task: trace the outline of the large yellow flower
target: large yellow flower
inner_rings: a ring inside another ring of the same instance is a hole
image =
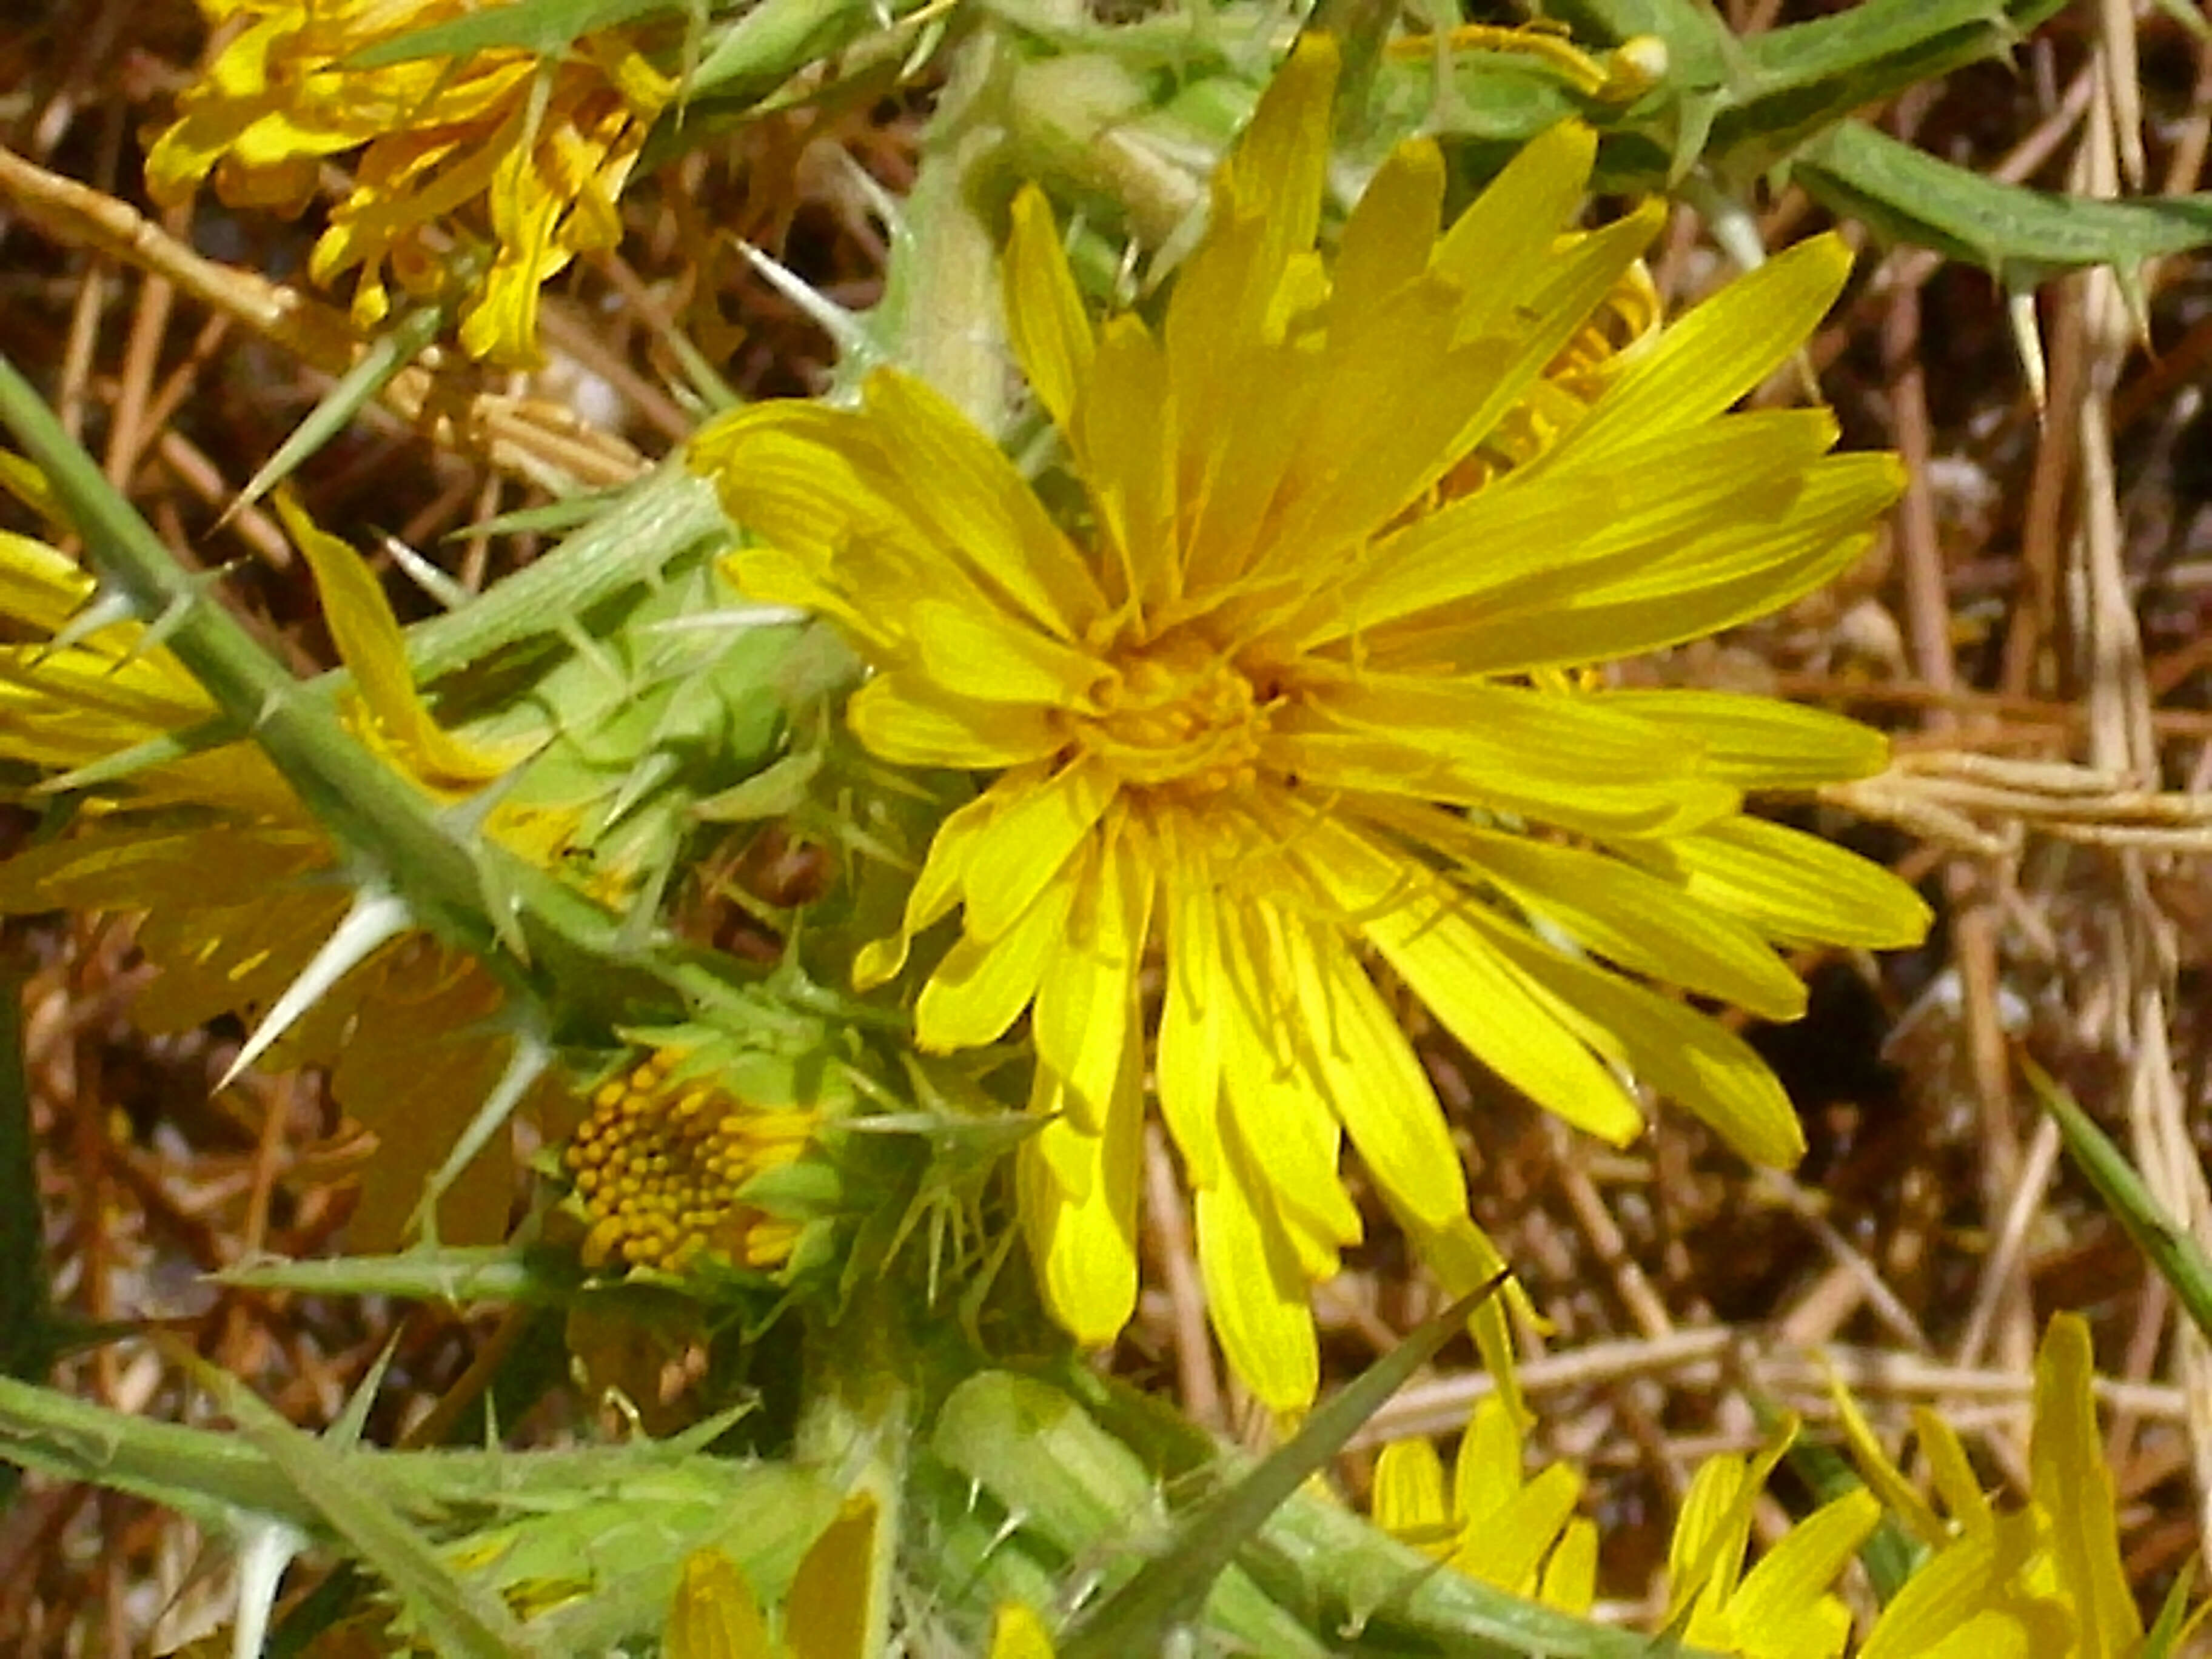
[[[998,774],[936,836],[897,936],[862,957],[866,981],[896,973],[915,936],[959,908],[962,930],[920,993],[917,1040],[936,1051],[991,1042],[1029,1012],[1042,1126],[1021,1153],[1021,1202],[1051,1306],[1080,1339],[1111,1338],[1133,1306],[1140,1108],[1147,1067],[1195,1194],[1200,1260],[1216,1327],[1232,1365],[1266,1401],[1295,1408],[1317,1385],[1308,1292],[1362,1226],[1337,1171],[1343,1133],[1448,1284],[1471,1289],[1496,1260],[1468,1219],[1462,1164],[1426,1079],[1374,977],[1385,968],[1503,1079],[1573,1122],[1614,1142],[1640,1133],[1639,1084],[1688,1106],[1753,1158],[1787,1164],[1802,1146],[1787,1098],[1747,1046],[1647,980],[1790,1018],[1804,998],[1773,942],[1899,945],[1920,935],[1925,908],[1887,872],[1741,811],[1743,792],[1864,775],[1884,763],[1880,736],[1840,719],[1748,696],[1595,689],[1577,669],[1685,641],[1776,609],[1847,566],[1900,482],[1892,457],[1828,454],[1837,430],[1825,410],[1726,411],[1794,352],[1838,293],[1849,258],[1833,239],[1797,247],[1628,352],[1589,400],[1542,397],[1547,368],[1621,289],[1660,212],[1576,233],[1594,140],[1573,125],[1544,135],[1442,235],[1443,161],[1425,141],[1393,154],[1352,209],[1333,260],[1319,251],[1336,52],[1314,39],[1291,57],[1213,184],[1211,222],[1158,320],[1088,317],[1042,197],[1017,202],[1006,295],[1012,340],[1085,498],[1066,530],[996,446],[927,387],[889,369],[870,378],[859,410],[786,402],[743,410],[700,436],[695,456],[760,544],[736,560],[741,586],[834,616],[879,671],[851,702],[854,730],[887,760]],[[1165,992],[1148,1018],[1140,974],[1163,958]]]
[[[362,327],[374,326],[390,309],[386,266],[410,293],[435,290],[448,263],[447,220],[478,204],[496,252],[463,314],[460,339],[471,354],[515,367],[535,365],[538,290],[579,252],[613,246],[621,233],[615,204],[651,125],[676,90],[621,32],[586,35],[556,64],[516,47],[488,48],[459,59],[431,57],[362,70],[346,61],[369,48],[483,9],[469,0],[199,0],[211,26],[239,25],[148,156],[149,190],[165,204],[185,201],[211,171],[224,201],[297,212],[311,199],[324,159],[364,147],[351,191],[335,209],[309,259],[311,275],[325,284],[358,266],[352,312]]]

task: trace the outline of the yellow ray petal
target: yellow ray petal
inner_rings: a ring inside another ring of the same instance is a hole
[[[1167,917],[1167,978],[1157,1041],[1157,1087],[1163,1116],[1182,1156],[1191,1185],[1203,1188],[1221,1180],[1218,1127],[1225,1003],[1233,992],[1225,977],[1215,895],[1209,873],[1170,861],[1163,873]]]
[[[1545,997],[1554,1018],[1601,1051],[1618,1057],[1641,1079],[1705,1121],[1748,1160],[1792,1168],[1805,1152],[1802,1128],[1786,1094],[1753,1049],[1716,1021],[1602,969],[1571,959],[1514,927],[1475,912],[1468,919],[1489,947],[1524,976],[1524,983]]]
[[[1622,861],[1591,851],[1459,825],[1449,825],[1455,832],[1440,845],[1509,894],[1524,910],[1547,919],[1583,946],[1620,966],[1691,991],[1723,999],[1770,1019],[1790,1020],[1804,1013],[1805,986],[1754,931],[1713,907],[1693,901],[1676,888]]]
[[[1742,817],[1709,825],[1669,843],[1662,863],[1680,874],[1686,893],[1694,899],[1737,916],[1777,943],[1800,944],[1822,940],[1878,949],[1910,945],[1923,936],[1931,915],[1927,905],[1912,888],[1879,866],[1851,855],[1814,836],[1761,820]],[[1624,844],[1621,850],[1630,857],[1648,857],[1641,848]]]
[[[2118,1659],[2137,1651],[2145,1632],[2121,1555],[2113,1478],[2097,1427],[2094,1394],[2094,1359],[2087,1323],[2077,1315],[2065,1313],[2051,1319],[2039,1351],[2030,1462],[2032,1497],[2051,1526],[2051,1549],[2063,1594],[2077,1613],[2084,1659]]]
[[[1398,861],[1343,827],[1318,823],[1297,848],[1314,882],[1350,917],[1425,1005],[1481,1060],[1543,1106],[1603,1138],[1624,1144],[1643,1131],[1643,1116],[1609,1072],[1551,1014],[1474,923],[1471,902],[1452,896],[1419,866]]]
[[[1086,1135],[1064,1116],[1054,1115],[1018,1153],[1017,1185],[1023,1219],[1039,1270],[1042,1291],[1054,1316],[1078,1341],[1093,1345],[1109,1342],[1128,1321],[1137,1296],[1136,1214],[1142,1143],[1141,1073],[1133,1063],[1120,1081],[1102,1135]],[[1059,1093],[1049,1078],[1040,1073],[1036,1109],[1057,1115]]]
[[[497,748],[471,743],[441,728],[417,692],[407,664],[405,640],[381,588],[367,565],[347,544],[318,528],[289,492],[279,489],[275,498],[279,515],[313,570],[327,625],[341,657],[354,677],[356,692],[375,729],[421,783],[433,790],[459,793],[473,790],[504,775],[520,761],[526,748],[510,744]]]
[[[1054,949],[1063,942],[1068,915],[1082,886],[1079,869],[1049,883],[1019,917],[988,941],[969,934],[955,942],[926,982],[915,1006],[915,1043],[926,1052],[941,1053],[997,1041],[1034,999]]]
[[[1881,1502],[1863,1487],[1843,1495],[1793,1526],[1786,1537],[1753,1567],[1730,1601],[1729,1610],[1735,1630],[1750,1637],[1762,1659],[1835,1659],[1843,1653],[1851,1629],[1850,1612],[1830,1592],[1837,1579],[1882,1519]]]
[[[684,1559],[664,1639],[668,1659],[774,1659],[775,1651],[758,1603],[733,1563],[719,1550],[707,1549],[695,1552]]]
[[[1378,307],[1400,288],[1426,270],[1437,243],[1438,216],[1445,185],[1442,153],[1432,140],[1415,138],[1395,148],[1348,216],[1340,240],[1333,279],[1332,314],[1356,315]]]
[[[1769,697],[1705,690],[1622,690],[1597,692],[1595,699],[1674,732],[1677,741],[1698,746],[1699,771],[1747,788],[1799,789],[1872,775],[1887,766],[1890,747],[1883,732],[1841,715]]]
[[[1606,575],[1629,581],[1670,555],[1783,519],[1800,495],[1803,475],[1835,442],[1834,419],[1824,410],[1765,411],[1688,430],[1657,434],[1612,457],[1585,457],[1575,443],[1559,446],[1553,466],[1529,468],[1425,517],[1376,544],[1346,594],[1341,615],[1317,617],[1307,644],[1374,630],[1443,605],[1480,603],[1480,614],[1534,612],[1579,603],[1588,584]],[[1869,517],[1886,497],[1865,507]]]
[[[1065,730],[1047,705],[981,702],[954,694],[919,673],[896,671],[878,676],[853,696],[848,705],[848,723],[862,743],[882,757],[903,764],[975,769],[1018,767],[1053,756],[1067,745]]]
[[[1148,939],[1152,898],[1152,874],[1132,853],[1125,836],[1109,832],[1069,884],[1079,894],[1072,908],[1054,927],[1058,936],[1041,966],[1032,1025],[1040,1063],[1060,1085],[1061,1105],[1079,1128],[1098,1134],[1118,1079],[1132,1064],[1130,1051],[1142,1052],[1143,1038],[1138,1008],[1138,978]]]
[[[1293,925],[1300,942],[1292,960],[1304,1024],[1331,1105],[1375,1179],[1398,1208],[1439,1225],[1464,1212],[1468,1198],[1459,1160],[1437,1099],[1411,1047],[1366,975],[1334,931]]]
[[[1195,1209],[1198,1257],[1211,1316],[1230,1367],[1263,1404],[1282,1413],[1300,1409],[1311,1401],[1318,1383],[1318,1350],[1308,1301],[1308,1279],[1290,1242],[1273,1222],[1264,1190],[1270,1177],[1259,1167],[1238,1132],[1224,1135],[1224,1178],[1219,1186],[1197,1193]]]
[[[1048,200],[1032,184],[1017,194],[1005,264],[1009,334],[1028,382],[1062,432],[1071,431],[1081,386],[1089,379],[1095,354],[1095,337],[1064,252]]]
[[[1840,238],[1830,233],[1796,245],[1733,282],[1667,329],[1657,348],[1631,368],[1606,393],[1576,434],[1576,448],[1586,455],[1598,455],[1661,433],[1710,420],[1754,389],[1786,361],[1811,334],[1836,299],[1850,273],[1852,255]]]
[[[1114,798],[1117,786],[1109,769],[1088,757],[1022,790],[1009,790],[992,817],[986,846],[969,866],[963,892],[967,933],[983,939],[994,938],[1021,915],[1093,833]]]
[[[905,509],[926,534],[1019,613],[1066,641],[1079,639],[1106,606],[1085,562],[1048,516],[1012,463],[949,403],[921,381],[886,368],[872,375],[863,387],[866,410],[884,425],[900,453]]]
[[[1382,1448],[1375,1468],[1370,1514],[1375,1524],[1405,1542],[1436,1555],[1450,1550],[1455,1528],[1445,1505],[1442,1464],[1433,1444],[1425,1439],[1396,1441]]]

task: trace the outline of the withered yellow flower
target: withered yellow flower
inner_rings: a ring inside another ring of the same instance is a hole
[[[1064,525],[996,445],[929,388],[892,369],[871,376],[857,410],[785,401],[741,410],[700,435],[694,455],[757,544],[733,561],[742,588],[835,617],[878,672],[850,702],[852,728],[887,761],[990,774],[989,786],[938,831],[896,935],[862,957],[865,981],[896,974],[915,938],[957,909],[960,927],[919,994],[916,1038],[934,1051],[993,1042],[1028,1014],[1042,1126],[1019,1155],[1020,1204],[1050,1306],[1079,1339],[1111,1339],[1134,1305],[1140,1123],[1148,1077],[1194,1194],[1199,1257],[1214,1325],[1235,1371],[1276,1407],[1303,1406],[1318,1382],[1309,1293],[1363,1226],[1338,1170],[1347,1133],[1389,1205],[1449,1287],[1466,1292],[1494,1269],[1443,1113],[1376,978],[1392,975],[1502,1079],[1577,1125],[1615,1143],[1642,1131],[1641,1085],[1692,1109],[1753,1159],[1786,1164],[1802,1151],[1790,1104],[1750,1048],[1662,987],[1789,1019],[1805,1000],[1776,943],[1898,945],[1920,937],[1925,907],[1888,872],[1742,811],[1745,792],[1863,775],[1885,763],[1881,736],[1842,719],[1752,696],[1603,688],[1583,669],[1709,634],[1784,605],[1850,564],[1901,482],[1893,457],[1830,454],[1837,426],[1825,410],[1729,410],[1802,343],[1839,291],[1850,258],[1833,238],[1788,251],[1588,378],[1570,348],[1620,295],[1661,210],[1577,232],[1595,140],[1571,124],[1537,138],[1463,216],[1439,231],[1446,172],[1433,144],[1400,147],[1358,198],[1331,257],[1321,248],[1336,51],[1314,38],[1290,58],[1213,183],[1210,222],[1159,317],[1088,314],[1042,195],[1017,200],[1005,296],[1012,341],[1085,498]],[[1496,1358],[1504,1329],[1493,1309],[1477,1327]],[[1156,1013],[1140,975],[1164,963]]]
[[[178,117],[148,155],[149,190],[164,204],[184,202],[210,174],[225,202],[299,212],[312,198],[325,160],[360,149],[350,191],[334,208],[309,259],[311,276],[325,285],[358,269],[351,309],[356,324],[370,328],[390,311],[389,278],[416,295],[440,289],[463,232],[489,238],[491,261],[462,311],[460,341],[471,355],[512,367],[536,365],[538,289],[580,252],[614,246],[621,234],[616,204],[651,125],[676,90],[622,30],[587,33],[556,62],[511,46],[359,68],[347,61],[372,47],[484,9],[459,0],[199,0],[211,27],[230,31],[203,79],[181,96]]]
[[[161,974],[137,1000],[135,1016],[150,1030],[186,1030],[227,1013],[258,1015],[276,1005],[339,926],[353,898],[337,848],[255,744],[243,739],[140,766],[80,792],[73,830],[0,862],[0,914],[70,908],[142,916],[135,942]],[[364,1170],[353,1237],[363,1249],[396,1245],[428,1176],[500,1075],[505,1046],[492,1022],[502,1002],[499,988],[475,961],[418,934],[393,941],[330,989],[289,1030],[278,1052],[283,1062],[331,1064],[335,1095],[382,1143]],[[188,672],[139,624],[125,621],[58,645],[49,639],[0,647],[0,758],[64,775],[210,726],[218,709]],[[329,625],[356,684],[343,706],[355,732],[435,798],[463,799],[517,761],[514,746],[482,746],[436,725],[410,678],[401,632],[375,580],[349,548],[280,499],[287,525],[316,573]],[[94,580],[60,551],[25,538],[0,533],[0,617],[37,636],[62,635],[93,598]],[[479,1157],[439,1209],[448,1242],[484,1241],[503,1234],[513,1194],[509,1159]],[[519,801],[493,809],[486,831],[523,856],[551,864],[580,813]]]

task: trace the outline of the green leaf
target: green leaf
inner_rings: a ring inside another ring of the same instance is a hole
[[[417,683],[427,685],[493,656],[557,633],[563,625],[632,589],[653,582],[684,556],[710,543],[727,544],[732,533],[710,481],[692,474],[680,454],[625,489],[620,502],[606,507],[551,552],[497,583],[462,610],[427,619],[409,629],[409,659]]]
[[[443,539],[449,543],[480,538],[532,534],[563,534],[589,525],[602,514],[612,509],[628,495],[633,486],[626,483],[603,489],[579,492],[485,519],[476,520],[447,532]]]
[[[2172,1659],[2185,1632],[2197,1621],[2188,1617],[2188,1603],[2197,1563],[2193,1554],[2185,1559],[2136,1659]]]
[[[1060,1644],[1061,1659],[1114,1659],[1116,1655],[1157,1651],[1171,1632],[1195,1619],[1212,1585],[1263,1524],[1306,1480],[1316,1474],[1413,1373],[1465,1327],[1469,1317],[1503,1284],[1504,1274],[1436,1315],[1310,1415],[1297,1434],[1247,1474],[1182,1519],[1167,1545],[1131,1579],[1088,1612]]]
[[[240,1433],[257,1448],[330,1531],[343,1538],[361,1559],[384,1578],[440,1652],[467,1659],[526,1659],[533,1649],[522,1628],[496,1597],[457,1575],[426,1536],[405,1521],[361,1474],[359,1459],[292,1426],[234,1381],[210,1368],[201,1369],[224,1409],[238,1423]]]
[[[1066,1559],[1100,1563],[1109,1584],[1128,1580],[1156,1547],[1166,1520],[1152,1473],[1131,1449],[1102,1429],[1075,1400],[1043,1382],[1006,1372],[988,1371],[970,1376],[956,1389],[939,1413],[931,1445],[939,1459],[1000,1498],[1019,1536],[1040,1540]],[[1240,1638],[1243,1650],[1294,1659],[1326,1652],[1295,1620],[1268,1601],[1239,1569],[1232,1568],[1206,1576],[1213,1597],[1203,1608],[1208,1626]],[[1155,1639],[1111,1651],[1147,1655],[1169,1650]],[[1074,1659],[1079,1650],[1064,1646],[1060,1659]]]
[[[326,692],[300,684],[204,588],[207,580],[185,570],[11,363],[0,357],[0,416],[46,477],[82,533],[102,592],[127,600],[132,615],[154,620],[164,642],[230,720],[249,732],[333,842],[406,906],[410,923],[477,955],[508,991],[538,1007],[550,1040],[602,1040],[611,1027],[669,1017],[715,972],[679,945],[641,944],[604,907],[440,809],[344,726]],[[678,479],[660,492],[648,488],[576,540],[589,543],[594,560],[562,559],[532,567],[476,604],[423,626],[409,654],[417,680],[434,678],[424,658],[453,668],[501,640],[574,626],[574,592],[580,588],[607,597],[639,587],[656,568],[723,523],[705,480]],[[621,523],[659,527],[662,538],[641,550],[615,533]],[[559,574],[532,580],[553,562]]]
[[[0,1377],[0,1461],[138,1495],[220,1526],[231,1510],[260,1514],[328,1537],[323,1517],[263,1452],[238,1435],[198,1429],[115,1411],[49,1389]],[[349,1453],[354,1478],[372,1483],[410,1519],[422,1520],[466,1511],[541,1510],[568,1506],[618,1483],[683,1480],[684,1468],[752,1407],[749,1405],[720,1413],[671,1439],[518,1455],[504,1449]]]
[[[1801,145],[1855,111],[1985,58],[2003,55],[2032,29],[2063,7],[2062,0],[1863,0],[1863,3],[1742,40],[1741,65],[1713,126],[1710,160],[1724,178],[1744,180],[1790,158]]]
[[[2171,1287],[2194,1326],[2212,1339],[2212,1261],[2197,1242],[2166,1214],[2123,1152],[2098,1127],[2067,1091],[2032,1060],[2022,1054],[2020,1064],[2036,1100],[2055,1121],[2068,1152],[2139,1250]]]
[[[316,1526],[317,1514],[264,1454],[239,1437],[122,1413],[43,1388],[0,1376],[0,1461],[66,1480],[88,1482],[150,1499],[220,1530],[239,1513],[258,1514],[306,1528]]]
[[[1270,1515],[1237,1565],[1278,1607],[1296,1611],[1306,1628],[1330,1632],[1358,1632],[1355,1652],[1377,1659],[1401,1655],[1460,1659],[1718,1659],[1706,1650],[1678,1644],[1656,1649],[1650,1638],[1566,1613],[1437,1567],[1436,1561],[1382,1533],[1341,1504],[1300,1488]],[[1170,1486],[1206,1478],[1224,1465],[1237,1469],[1243,1461],[1181,1416],[1167,1401],[1086,1371],[1069,1370],[1063,1386],[1083,1400],[1103,1430],[1141,1454]]]
[[[258,470],[223,514],[226,521],[276,487],[347,426],[404,368],[435,339],[447,315],[443,307],[431,304],[415,310],[374,339],[353,367],[334,382],[313,409]]]
[[[1797,154],[1791,177],[1831,210],[1861,218],[1880,234],[1980,265],[2009,289],[2025,289],[2067,271],[2109,264],[2129,274],[2145,259],[2212,244],[2212,194],[2118,201],[2071,198],[1996,182],[1949,165],[1857,121],[1846,121],[1807,143]]]
[[[313,1295],[380,1295],[419,1301],[441,1301],[457,1306],[488,1302],[524,1305],[560,1305],[572,1300],[585,1281],[572,1251],[491,1246],[423,1249],[392,1255],[263,1261],[231,1267],[210,1276],[217,1284]]]

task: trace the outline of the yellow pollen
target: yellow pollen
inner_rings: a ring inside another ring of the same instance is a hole
[[[1117,676],[1109,679],[1097,696],[1101,712],[1079,720],[1075,736],[1081,750],[1108,763],[1126,785],[1206,795],[1253,781],[1272,706],[1240,668],[1199,639],[1188,637],[1131,653],[1116,659]]]

